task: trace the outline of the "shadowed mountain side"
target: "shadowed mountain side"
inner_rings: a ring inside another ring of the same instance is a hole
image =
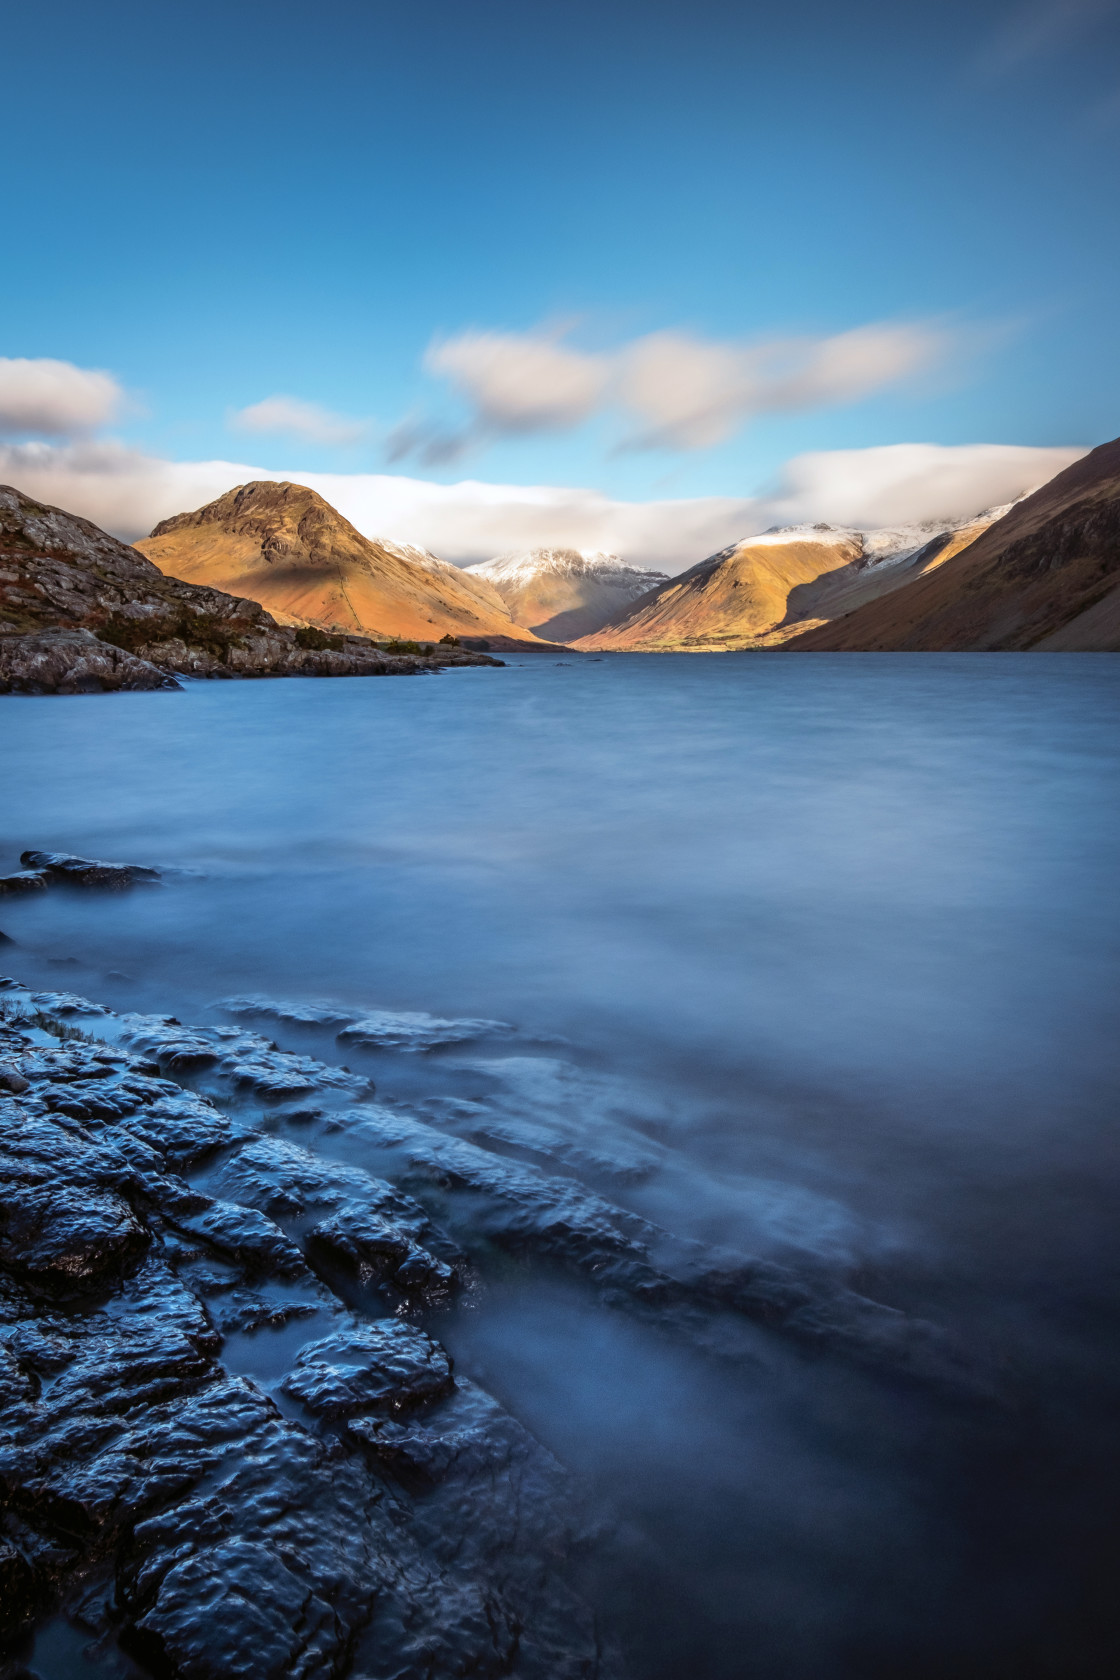
[[[1097,448],[1016,505],[960,553],[888,597],[862,607],[839,620],[797,636],[785,644],[794,651],[987,650],[1120,651],[1120,439]]]
[[[587,635],[630,611],[635,601],[670,580],[662,573],[626,567],[615,555],[599,552],[587,553],[577,550],[540,548],[524,553],[507,554],[471,567],[468,575],[487,582],[501,597],[516,623],[532,630],[535,634],[566,642]]]
[[[754,646],[785,619],[791,591],[839,570],[847,570],[862,557],[862,545],[856,535],[825,532],[778,538],[770,535],[735,546],[701,563],[644,596],[609,624],[575,643],[580,649],[630,651],[721,651]]]
[[[813,625],[823,624],[897,589],[942,564],[974,540],[991,522],[990,515],[942,532],[927,525],[866,532],[821,526],[788,528],[755,536],[705,561],[634,603],[595,633],[574,644],[583,649],[642,651],[729,651],[780,646]]]
[[[857,564],[826,573],[807,584],[795,586],[790,592],[785,620],[758,645],[778,646],[818,625],[825,625],[903,587],[935,570],[966,548],[992,524],[991,518],[980,518],[955,531],[941,533],[915,553],[903,559],[869,567]]]
[[[424,552],[366,538],[315,492],[298,484],[261,481],[238,487],[203,508],[165,520],[135,546],[166,574],[245,596],[274,611],[330,631],[434,641],[446,634],[488,641],[494,648],[539,645],[535,635],[516,626],[505,603],[487,582]]]

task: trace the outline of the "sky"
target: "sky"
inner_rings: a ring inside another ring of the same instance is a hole
[[[363,528],[467,561],[534,542],[612,548],[673,571],[774,520],[814,518],[856,523],[959,517],[1032,488],[1085,448],[1120,433],[1120,176],[1120,0],[947,0],[937,7],[795,0],[785,5],[566,0],[552,5],[361,0],[45,1],[8,10],[5,25],[5,261],[0,272],[0,477],[132,537],[252,476],[310,481]]]

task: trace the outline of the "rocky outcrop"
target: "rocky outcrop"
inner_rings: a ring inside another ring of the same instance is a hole
[[[449,646],[431,654],[387,652],[366,638],[277,624],[258,603],[166,576],[146,558],[86,520],[37,503],[10,487],[0,487],[0,693],[80,693],[176,687],[175,674],[199,677],[314,676],[405,674],[452,665],[501,663],[475,651]]]
[[[593,1616],[572,1585],[584,1525],[574,1480],[493,1397],[458,1371],[440,1337],[441,1314],[456,1300],[483,1311],[492,1273],[563,1274],[609,1310],[643,1317],[715,1358],[755,1368],[763,1335],[879,1371],[893,1384],[933,1384],[974,1402],[988,1381],[937,1327],[862,1294],[822,1267],[795,1267],[679,1236],[579,1181],[610,1172],[610,1136],[577,1158],[562,1130],[515,1107],[491,1131],[440,1098],[422,1114],[377,1101],[368,1078],[235,1025],[186,1025],[168,1016],[117,1013],[74,994],[31,991],[4,980],[0,990],[0,1576],[8,1640],[61,1606],[106,1653],[115,1642],[167,1680],[326,1680],[390,1674],[399,1680],[513,1676],[525,1680],[608,1680],[617,1668]],[[330,1004],[274,1004],[273,1017],[309,1036],[365,1017]],[[632,1181],[636,1163],[619,1158],[618,1178]],[[648,1171],[663,1148],[645,1139]],[[508,1034],[499,1021],[464,1025]]]
[[[563,1470],[497,1403],[464,1378],[418,1317],[466,1280],[458,1253],[420,1206],[392,1185],[270,1137],[225,1086],[227,1107],[161,1076],[153,1060],[107,1041],[141,1029],[80,1002],[9,987],[0,1041],[0,1315],[0,1576],[7,1641],[78,1592],[86,1635],[106,1648],[117,1641],[149,1669],[184,1680],[323,1680],[376,1673],[420,1680],[475,1674],[541,1680],[605,1680],[612,1669],[591,1615],[566,1579],[578,1504]],[[226,1343],[278,1325],[297,1332],[288,1369],[267,1381],[230,1368]],[[44,1048],[42,1024],[66,1017],[99,1029]],[[329,1284],[342,1266],[365,1293],[358,1313]]]
[[[498,648],[536,646],[537,637],[515,625],[507,606],[487,581],[420,550],[366,538],[319,495],[305,486],[284,482],[260,481],[240,486],[205,507],[165,520],[135,546],[165,573],[243,596],[327,631],[434,641],[448,635]]]
[[[541,548],[522,553],[507,554],[469,567],[466,575],[486,581],[501,596],[516,623],[549,640],[566,643],[590,634],[633,608],[634,603],[669,580],[665,574],[628,567],[616,555],[563,548]]]
[[[37,880],[44,886],[63,885],[104,890],[119,891],[138,885],[155,885],[160,879],[160,871],[149,866],[113,863],[83,858],[67,853],[28,850],[21,853],[20,860],[23,870],[19,875],[7,879],[30,883]]]
[[[120,648],[103,642],[87,629],[51,630],[29,635],[0,634],[0,693],[31,694],[83,694],[104,692],[177,689],[181,686],[170,673]]]
[[[907,581],[905,588],[791,640],[787,645],[793,651],[964,651],[981,650],[1120,651],[1120,439],[1093,450],[1008,511],[965,548],[928,575]]]

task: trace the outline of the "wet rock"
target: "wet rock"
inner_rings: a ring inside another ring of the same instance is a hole
[[[255,995],[235,996],[221,999],[216,1006],[234,1015],[269,1017],[285,1023],[331,1027],[345,1025],[353,1019],[353,1011],[327,1002],[310,1001],[304,1002],[286,1002]]]
[[[55,992],[38,992],[31,995],[30,1001],[36,1008],[53,1015],[74,1015],[106,1016],[109,1012],[102,1006],[73,993]]]
[[[335,1418],[372,1410],[399,1413],[442,1395],[452,1386],[449,1356],[425,1333],[398,1319],[387,1319],[329,1336],[301,1349],[292,1372],[283,1380],[283,1391],[318,1415]]]
[[[246,1131],[247,1123],[151,1074],[151,1064],[117,1047],[77,1040],[41,1048],[10,1021],[0,1023],[0,1052],[28,1088],[0,1099],[0,1166],[6,1222],[0,1256],[0,1581],[10,1627],[81,1592],[83,1621],[107,1647],[116,1633],[148,1668],[187,1680],[390,1673],[404,1680],[515,1674],[523,1680],[604,1680],[609,1670],[591,1615],[562,1579],[572,1493],[562,1471],[500,1408],[469,1422],[445,1352],[429,1335],[398,1319],[359,1320],[305,1269],[296,1245],[263,1209],[233,1199],[236,1185],[263,1202],[341,1218],[348,1208],[394,1225],[415,1257],[421,1236],[439,1244],[425,1211],[392,1185]],[[301,1349],[288,1379],[306,1404],[303,1425],[283,1415],[261,1387],[222,1368],[222,1334],[304,1317],[315,1340]],[[407,1418],[412,1444],[351,1438],[348,1425]],[[212,1156],[227,1199],[215,1200],[179,1176],[180,1167]],[[93,1570],[115,1579],[111,1610],[94,1611],[84,1586]],[[89,1018],[104,1032],[120,1023]]]
[[[486,1019],[445,1019],[422,1012],[378,1010],[359,1012],[327,1001],[289,1002],[257,994],[224,998],[218,1006],[232,1014],[269,1017],[286,1023],[340,1027],[336,1035],[338,1042],[363,1048],[421,1052],[442,1046],[466,1043],[482,1038],[511,1036],[513,1029],[508,1023]]]
[[[51,878],[47,870],[35,869],[26,869],[0,877],[0,895],[13,895],[44,891],[50,883]]]
[[[54,1290],[67,1292],[96,1286],[119,1275],[146,1246],[150,1238],[125,1201],[109,1191],[55,1183],[5,1188],[0,1214],[0,1265],[15,1276]]]
[[[536,1456],[536,1444],[526,1430],[489,1395],[469,1381],[458,1379],[441,1404],[423,1417],[411,1416],[404,1419],[378,1413],[349,1416],[345,1424],[348,1438],[361,1442],[375,1460],[395,1476],[433,1483],[484,1475],[491,1476],[519,1465],[530,1465]]]
[[[20,862],[28,869],[44,872],[51,881],[84,887],[120,890],[139,884],[154,884],[160,880],[160,871],[146,866],[119,864],[82,858],[71,854],[29,850],[21,853]]]
[[[309,1230],[307,1241],[311,1255],[324,1254],[355,1269],[363,1282],[375,1279],[393,1285],[410,1299],[432,1307],[449,1299],[461,1280],[456,1270],[415,1243],[396,1224],[353,1203]]]
[[[410,1304],[441,1305],[470,1273],[466,1260],[436,1229],[420,1204],[394,1186],[355,1167],[329,1161],[290,1141],[263,1137],[251,1141],[223,1162],[216,1183],[239,1202],[263,1209],[275,1217],[296,1215],[302,1218],[324,1211],[328,1215],[308,1228],[306,1240],[309,1260],[318,1265],[325,1259],[355,1270],[363,1282],[375,1281],[395,1287]]]
[[[301,1276],[307,1268],[299,1249],[274,1222],[255,1210],[227,1202],[214,1201],[199,1211],[174,1217],[177,1228],[200,1238],[209,1246],[240,1262],[252,1272],[286,1276]]]
[[[273,1042],[253,1033],[227,1027],[185,1028],[169,1017],[127,1015],[120,1018],[123,1043],[154,1058],[164,1070],[182,1072],[210,1068],[236,1088],[250,1090],[276,1102],[322,1089],[365,1095],[373,1089],[368,1079],[304,1056],[279,1050]]]

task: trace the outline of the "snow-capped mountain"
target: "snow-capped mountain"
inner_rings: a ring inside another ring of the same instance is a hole
[[[715,651],[778,645],[811,626],[832,620],[938,566],[976,539],[1005,509],[993,509],[969,519],[865,530],[811,523],[771,529],[735,543],[667,582],[579,640],[581,649],[640,651]]]
[[[664,574],[630,567],[619,556],[598,551],[585,551],[568,548],[540,548],[525,552],[508,553],[465,569],[467,576],[481,579],[496,590],[517,624],[546,639],[565,642],[588,635],[650,591],[669,581]]]

